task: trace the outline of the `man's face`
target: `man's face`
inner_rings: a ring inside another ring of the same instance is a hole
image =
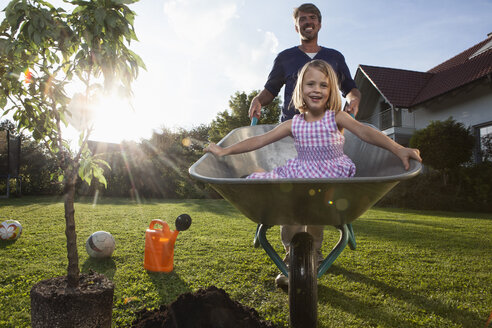
[[[301,11],[297,17],[295,26],[296,30],[300,35],[302,40],[308,41],[316,38],[321,27],[321,23],[320,23],[316,14],[303,12]]]

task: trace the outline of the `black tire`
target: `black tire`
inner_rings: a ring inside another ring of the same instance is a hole
[[[289,294],[290,326],[293,328],[313,328],[317,326],[317,288],[316,259],[313,243],[313,237],[306,232],[296,233],[291,242],[289,261]]]

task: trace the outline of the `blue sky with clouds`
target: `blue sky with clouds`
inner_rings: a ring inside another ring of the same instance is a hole
[[[135,29],[140,41],[131,46],[146,63],[147,71],[142,71],[134,86],[134,112],[115,101],[115,108],[106,108],[107,113],[96,124],[95,139],[115,142],[150,137],[153,130],[158,131],[162,128],[190,127],[210,123],[220,111],[227,109],[230,97],[237,91],[249,92],[262,88],[277,53],[300,42],[294,28],[291,10],[303,2],[287,0],[142,0],[130,6],[137,14]],[[492,31],[492,0],[446,1],[431,0],[395,1],[386,0],[364,1],[327,0],[314,2],[321,10],[323,18],[319,39],[321,45],[339,50],[344,54],[353,76],[359,64],[425,71],[481,41]]]

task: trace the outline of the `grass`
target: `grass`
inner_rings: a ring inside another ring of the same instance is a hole
[[[279,327],[288,327],[288,295],[274,286],[274,278],[278,271],[262,249],[252,248],[252,239],[256,225],[223,200],[149,201],[139,204],[123,199],[107,199],[96,204],[82,201],[76,203],[76,218],[81,271],[92,269],[109,277],[115,284],[113,323],[114,327],[129,327],[138,310],[172,302],[179,294],[214,285],[225,290],[231,298],[256,309],[262,317],[273,322]],[[357,240],[357,250],[346,249],[318,283],[318,313],[319,327],[485,327],[492,308],[492,214],[484,214],[371,209],[353,224]],[[16,242],[0,242],[0,327],[28,327],[30,323],[30,289],[37,281],[66,274],[66,262],[63,204],[60,199],[23,197],[18,199],[0,199],[0,220],[17,219],[24,227],[22,235]],[[175,270],[171,273],[149,273],[143,269],[144,241],[145,231],[152,219],[164,219],[174,231],[174,218],[183,213],[187,213],[194,219],[190,229],[179,234],[175,247]],[[85,251],[85,239],[96,230],[110,231],[116,239],[117,247],[112,257],[106,260],[91,260]],[[325,254],[339,240],[338,231],[326,226],[324,248]],[[278,227],[267,232],[270,241],[282,256]]]

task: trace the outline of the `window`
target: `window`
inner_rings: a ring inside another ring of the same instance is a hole
[[[474,158],[474,162],[478,163],[486,161],[492,161],[492,122],[489,121],[483,124],[477,125],[473,127],[476,143],[475,141]]]
[[[479,130],[481,161],[492,161],[492,123],[491,125],[480,127]]]

